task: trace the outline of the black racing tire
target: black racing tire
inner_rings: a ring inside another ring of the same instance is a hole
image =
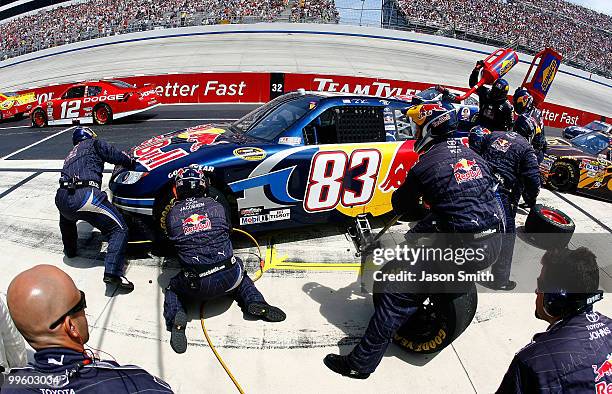
[[[407,352],[419,354],[429,354],[438,352],[448,346],[465,331],[475,316],[478,300],[476,287],[473,282],[466,293],[456,294],[432,294],[424,304],[410,320],[400,327],[394,336],[393,342]]]
[[[536,245],[545,249],[560,248],[565,248],[571,239],[575,229],[575,223],[569,216],[560,210],[540,204],[536,204],[531,208],[525,223],[525,233]],[[549,234],[555,234],[554,236]]]
[[[39,128],[40,128],[44,127],[48,125],[48,119],[46,114],[44,110],[40,108],[38,108],[33,111],[32,110],[31,119],[32,127]]]
[[[580,172],[578,166],[574,163],[564,160],[556,161],[551,168],[549,178],[548,176],[549,182],[552,188],[561,192],[572,192],[576,190],[580,176]]]
[[[113,114],[112,110],[109,105],[104,103],[100,103],[94,107],[92,115],[94,123],[98,125],[106,125],[112,122]]]

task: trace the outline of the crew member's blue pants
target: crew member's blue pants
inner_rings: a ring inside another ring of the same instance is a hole
[[[96,188],[86,187],[71,192],[65,189],[58,189],[55,200],[56,205],[60,213],[60,229],[65,252],[69,254],[76,254],[78,234],[76,224],[78,220],[83,220],[100,230],[102,234],[108,237],[108,246],[105,259],[105,273],[118,276],[123,275],[125,260],[125,254],[128,238],[128,228],[122,216],[108,200],[106,193]]]
[[[199,285],[196,289],[192,289],[188,280],[182,271],[172,278],[169,285],[166,289],[164,304],[164,316],[167,328],[170,332],[173,325],[175,316],[179,310],[184,311],[184,302],[201,302],[217,298],[226,294],[231,294],[242,309],[253,303],[264,303],[266,302],[263,296],[255,286],[253,282],[244,270],[243,263],[237,257],[237,261],[232,267],[205,277],[199,279]]]
[[[498,195],[501,202],[504,212],[505,233],[502,238],[502,248],[498,260],[491,268],[491,272],[494,276],[496,283],[504,284],[508,282],[510,278],[512,260],[516,236],[516,231],[515,220],[518,201],[520,197],[511,192],[500,190]]]
[[[423,303],[427,295],[396,293],[373,293],[374,313],[370,321],[365,333],[360,342],[347,357],[351,368],[357,371],[365,373],[372,373],[380,363],[387,349],[394,334],[403,324],[407,322]]]

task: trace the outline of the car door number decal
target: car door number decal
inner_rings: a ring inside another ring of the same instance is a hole
[[[316,153],[313,158],[304,203],[305,210],[309,212],[322,211],[334,209],[340,201],[347,207],[367,204],[371,199],[375,191],[377,178],[382,158],[381,154],[378,150],[370,149],[360,149],[352,152],[349,158],[344,151],[325,151]],[[349,187],[344,186],[344,180],[347,172],[351,172],[358,167],[364,167],[363,172],[352,177],[353,184],[358,183],[358,190],[354,190]]]
[[[79,117],[79,112],[81,105],[81,101],[76,100],[78,101],[74,101],[66,102],[67,101],[62,102],[61,107],[61,117],[62,119],[67,118],[75,118]]]

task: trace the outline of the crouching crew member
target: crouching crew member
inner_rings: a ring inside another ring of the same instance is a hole
[[[452,105],[444,102],[440,104],[427,104],[411,107],[407,114],[416,133],[415,150],[421,154],[419,160],[410,170],[405,181],[392,196],[393,211],[397,214],[414,215],[422,210],[418,200],[422,198],[430,207],[430,213],[410,231],[422,233],[460,233],[453,242],[459,240],[463,247],[478,247],[473,243],[492,242],[486,249],[487,256],[484,269],[496,260],[501,244],[499,237],[501,230],[501,209],[494,193],[495,182],[484,159],[452,137],[457,127],[457,115]],[[324,359],[325,365],[336,373],[353,378],[365,379],[377,368],[394,334],[422,305],[427,297],[426,293],[375,291],[373,295],[374,311],[364,336],[348,356],[329,354]]]
[[[515,92],[513,98],[514,106],[514,110],[518,116],[513,127],[513,131],[524,137],[534,148],[538,162],[541,163],[547,150],[547,143],[543,129],[543,124],[541,111],[534,107],[533,102],[533,98],[527,89],[520,87]]]
[[[479,107],[478,124],[483,127],[493,130],[500,130],[507,131],[512,129],[513,121],[513,111],[512,106],[508,100],[509,85],[506,80],[500,78],[494,82],[491,88],[481,86],[476,92],[479,98]],[[480,71],[484,65],[483,61],[478,61],[470,76],[469,83],[470,87],[474,87],[478,82]]]
[[[128,292],[133,291],[134,285],[124,277],[125,254],[128,238],[128,228],[122,216],[109,201],[106,193],[101,191],[102,177],[105,162],[133,169],[135,163],[131,158],[104,141],[98,139],[93,130],[83,127],[76,127],[72,138],[74,147],[65,160],[59,181],[60,185],[55,198],[55,202],[60,214],[60,227],[65,255],[70,258],[75,257],[77,253],[77,220],[83,220],[102,231],[102,234],[108,237],[108,246],[105,259],[104,283],[118,285],[121,291]]]
[[[564,249],[545,252],[541,260],[542,268],[537,280],[535,316],[550,324],[546,331],[535,335],[531,343],[526,346],[516,354],[509,367],[497,392],[502,394],[527,393],[612,393],[612,321],[609,317],[594,311],[592,304],[603,298],[603,292],[599,291],[599,270],[595,255],[586,248],[582,247],[575,250]]]
[[[540,174],[535,151],[526,139],[514,132],[490,131],[481,127],[475,127],[471,132],[469,138],[470,147],[485,159],[500,184],[497,189],[504,211],[505,232],[508,234],[503,237],[502,249],[499,259],[493,266],[491,271],[495,278],[495,282],[482,284],[488,287],[498,290],[513,290],[517,284],[510,280],[510,275],[516,231],[515,222],[518,201],[522,195],[525,202],[528,207],[535,205],[540,186]]]
[[[187,317],[183,304],[188,301],[204,301],[228,294],[233,296],[245,313],[273,322],[283,321],[286,317],[285,313],[278,308],[268,304],[245,271],[242,261],[234,256],[230,236],[230,229],[224,208],[219,202],[208,196],[209,180],[198,166],[191,166],[179,170],[175,178],[176,202],[167,217],[167,228],[168,236],[176,248],[182,269],[171,281],[165,292],[164,312],[167,328],[171,333],[171,346],[176,353],[186,352],[187,342],[185,334]]]

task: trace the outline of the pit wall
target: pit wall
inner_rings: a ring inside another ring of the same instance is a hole
[[[316,74],[272,73],[259,73],[240,72],[236,73],[217,73],[173,74],[123,77],[118,79],[139,86],[156,85],[162,104],[240,103],[264,103],[282,94],[302,88],[307,90],[364,94],[385,97],[410,95],[433,85],[430,83],[374,78]],[[573,125],[584,125],[594,120],[609,121],[605,116],[585,111],[545,102],[541,107],[545,126],[562,128]],[[23,90],[22,93],[34,91],[37,95],[39,102],[60,97],[71,84],[59,84]],[[450,88],[465,92],[465,87],[448,86]]]

